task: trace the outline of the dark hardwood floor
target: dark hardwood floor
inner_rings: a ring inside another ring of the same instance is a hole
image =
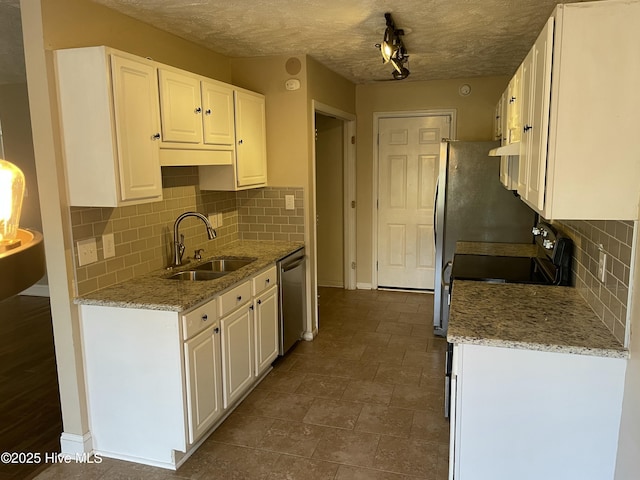
[[[62,425],[49,297],[15,296],[0,302],[0,452],[59,452]],[[41,464],[21,465],[0,463],[0,480],[28,479],[48,465]]]

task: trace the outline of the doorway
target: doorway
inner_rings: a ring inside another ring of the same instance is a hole
[[[355,159],[355,116],[332,107],[313,101],[314,125],[315,132],[313,173],[314,193],[312,200],[312,215],[317,219],[312,240],[316,254],[314,259],[315,289],[310,293],[317,299],[317,285],[338,287],[350,290],[356,289],[356,273],[355,254],[356,250]]]
[[[315,112],[316,171],[316,221],[318,265],[317,272],[317,282],[319,287],[335,287],[344,288],[345,284],[344,257],[344,213],[343,209],[344,193],[344,151],[343,147],[344,129],[344,122],[334,117]]]
[[[395,114],[377,114],[375,119],[376,139],[375,191],[377,195],[374,204],[375,209],[374,250],[374,287],[381,288],[433,291],[435,280],[434,203],[440,157],[440,143],[443,138],[450,138],[455,129],[453,128],[454,112],[434,112]]]

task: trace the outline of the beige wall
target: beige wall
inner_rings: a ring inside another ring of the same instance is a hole
[[[344,251],[343,244],[344,234],[343,223],[344,219],[343,208],[344,199],[343,178],[343,122],[337,119],[317,113],[315,127],[317,132],[316,149],[316,211],[318,220],[317,227],[317,247],[318,265],[317,274],[319,286],[344,287]]]
[[[491,139],[496,104],[510,79],[502,76],[420,82],[382,82],[356,86],[357,106],[357,281],[360,286],[370,285],[372,281],[372,263],[373,177],[373,114],[377,112],[398,112],[421,111],[432,109],[455,109],[457,113],[457,132],[453,137],[459,140],[478,141]],[[465,97],[460,96],[458,92],[459,86],[466,83],[471,86],[471,94]]]

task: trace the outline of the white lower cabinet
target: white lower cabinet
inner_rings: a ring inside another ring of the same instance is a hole
[[[255,375],[259,376],[268,368],[278,355],[278,288],[275,286],[263,293],[254,300],[254,318],[255,340]]]
[[[217,323],[184,343],[184,347],[187,389],[186,387],[189,428],[189,443],[193,444],[208,430],[223,413],[222,400],[222,392],[220,348],[220,328]]]
[[[278,334],[277,325],[278,311],[276,270],[273,265],[185,313],[169,311],[87,305],[80,306],[84,366],[93,451],[104,456],[172,469],[179,467],[195,450],[204,439],[266,374],[277,355]]]
[[[226,408],[242,395],[252,384],[254,380],[253,371],[253,359],[254,355],[253,342],[253,324],[252,305],[246,304],[236,312],[221,319],[222,343],[223,387],[224,407]]]
[[[452,378],[450,465],[449,479],[464,480],[563,479],[612,480],[614,476],[626,365],[626,359],[476,345],[459,344],[454,347]]]

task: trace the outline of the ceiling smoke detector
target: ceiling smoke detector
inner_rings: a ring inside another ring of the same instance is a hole
[[[408,61],[409,56],[401,38],[404,34],[404,30],[396,28],[390,13],[385,13],[386,27],[383,37],[382,43],[374,45],[380,50],[382,56],[383,64],[391,63],[394,68],[392,75],[394,80],[401,80],[407,78],[410,73],[406,65]]]

